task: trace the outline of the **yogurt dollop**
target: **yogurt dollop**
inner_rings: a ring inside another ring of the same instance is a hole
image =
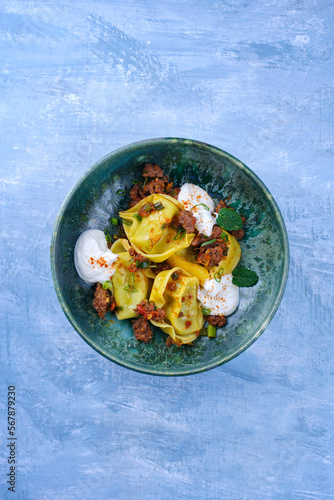
[[[76,243],[74,253],[74,260],[76,269],[80,277],[86,282],[90,284],[103,283],[111,278],[115,271],[114,264],[118,257],[119,256],[109,250],[106,240],[104,232],[97,229],[90,229],[83,232],[79,237]]]
[[[220,283],[218,283],[215,279],[207,280],[203,287],[198,287],[197,297],[204,308],[210,309],[212,315],[221,315],[228,316],[235,312],[239,304],[239,288],[232,283],[232,274],[222,275]]]
[[[181,191],[178,195],[178,201],[182,203],[185,210],[191,210],[196,220],[196,229],[201,233],[209,237],[211,235],[213,226],[215,223],[216,217],[212,215],[214,208],[214,202],[207,192],[198,186],[190,183],[186,183],[181,187]]]

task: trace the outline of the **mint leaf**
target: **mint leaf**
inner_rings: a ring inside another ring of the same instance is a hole
[[[234,269],[232,272],[233,277],[232,282],[235,285],[239,287],[249,287],[253,286],[258,282],[258,278],[257,274],[253,271],[249,269],[241,267]]]
[[[228,208],[222,208],[219,212],[216,222],[219,226],[227,231],[231,231],[238,230],[243,228],[243,222],[241,216],[236,212],[235,211]]]

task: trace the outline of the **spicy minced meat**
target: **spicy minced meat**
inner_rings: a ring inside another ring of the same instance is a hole
[[[156,210],[153,203],[149,202],[146,202],[138,211],[138,215],[142,217],[146,217],[150,215],[151,212]]]
[[[196,219],[192,213],[191,211],[185,210],[181,210],[178,217],[179,217],[179,221],[182,226],[186,232],[187,234],[194,233],[195,231]]]
[[[230,233],[237,239],[242,239],[244,235],[244,230],[242,229],[238,229],[240,230],[235,230]]]
[[[164,173],[161,168],[157,165],[155,163],[155,165],[148,163],[147,162],[144,166],[143,173],[143,177],[148,178],[146,177],[157,178],[162,178],[166,177]]]
[[[143,192],[142,183],[138,183],[133,186],[129,193],[131,200],[130,207],[134,206],[135,205],[141,201],[145,196]]]
[[[100,318],[105,318],[105,314],[110,311],[114,310],[116,305],[115,300],[110,291],[103,289],[102,284],[98,283],[95,290],[93,304],[94,309],[96,310]]]
[[[153,336],[153,333],[150,326],[149,322],[143,318],[138,318],[140,319],[132,320],[132,326],[134,333],[135,338],[139,341],[145,342],[146,343],[150,341]]]
[[[175,282],[171,281],[169,281],[166,287],[169,291],[175,291],[177,288],[177,284]]]
[[[152,319],[158,322],[162,322],[167,312],[160,308],[156,308],[155,303],[152,301],[149,302],[147,299],[145,299],[138,304],[135,310],[136,314],[138,314],[144,317],[144,319],[148,320]]]
[[[139,253],[138,253],[132,248],[130,248],[129,251],[130,256],[133,258],[133,262],[129,267],[129,272],[134,272],[138,271],[138,267],[141,268],[140,264],[141,264],[146,261],[149,261],[144,256]],[[139,267],[138,265],[139,263]]]
[[[207,322],[212,325],[220,327],[225,325],[226,323],[226,317],[223,315],[208,315],[207,318]]]
[[[197,263],[201,263],[205,266],[210,267],[217,265],[221,262],[222,258],[227,255],[228,248],[225,243],[221,240],[216,246],[212,246],[211,248],[205,247],[200,248],[200,250],[196,260]],[[211,244],[215,245],[215,243]]]
[[[154,273],[156,275],[160,273],[162,271],[168,270],[171,268],[165,260],[164,262],[158,263],[150,266],[150,268]]]
[[[164,193],[165,187],[165,182],[163,179],[159,178],[155,178],[149,182],[144,186],[143,187],[143,192],[145,196],[148,196],[152,194],[159,194]]]

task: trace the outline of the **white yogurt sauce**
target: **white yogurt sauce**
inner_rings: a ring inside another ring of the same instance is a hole
[[[86,282],[90,284],[103,283],[111,278],[115,271],[114,264],[118,257],[119,256],[110,251],[108,247],[104,232],[96,229],[89,229],[82,233],[79,237],[76,243],[74,253],[74,260],[76,269],[80,277]]]
[[[207,192],[198,186],[190,183],[186,183],[181,187],[181,191],[178,195],[178,201],[182,203],[185,210],[191,210],[196,220],[196,229],[201,233],[207,236],[210,236],[212,232],[213,226],[215,224],[216,216],[212,214],[214,210],[214,202]]]
[[[239,288],[232,283],[232,274],[222,275],[220,283],[213,279],[207,280],[203,287],[198,287],[197,297],[204,308],[210,309],[212,315],[221,315],[228,316],[235,312],[239,304]]]

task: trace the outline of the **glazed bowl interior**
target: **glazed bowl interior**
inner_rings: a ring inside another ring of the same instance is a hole
[[[82,177],[64,202],[55,224],[51,247],[51,265],[54,283],[59,301],[70,322],[84,340],[103,356],[126,367],[146,373],[161,375],[186,375],[210,369],[228,361],[243,351],[257,339],[269,323],[276,311],[283,294],[288,272],[289,256],[287,235],[281,214],[269,191],[252,171],[228,153],[206,144],[184,139],[165,138],[144,141],[127,146],[110,154],[98,162]],[[215,202],[230,196],[232,206],[246,216],[245,237],[241,242],[242,256],[240,265],[253,269],[260,276],[256,287],[240,289],[240,304],[238,310],[228,318],[227,325],[219,329],[215,341],[200,336],[192,346],[166,348],[166,335],[155,327],[154,339],[148,344],[140,343],[134,338],[130,320],[118,321],[114,315],[107,315],[105,320],[100,319],[92,307],[94,288],[80,280],[74,266],[73,252],[77,237],[88,228],[111,229],[109,218],[117,215],[119,211],[128,207],[129,201],[128,193],[132,186],[132,180],[140,179],[144,162],[157,163],[179,187],[187,181],[199,185],[210,193]],[[125,195],[118,195],[119,190],[125,191]]]

